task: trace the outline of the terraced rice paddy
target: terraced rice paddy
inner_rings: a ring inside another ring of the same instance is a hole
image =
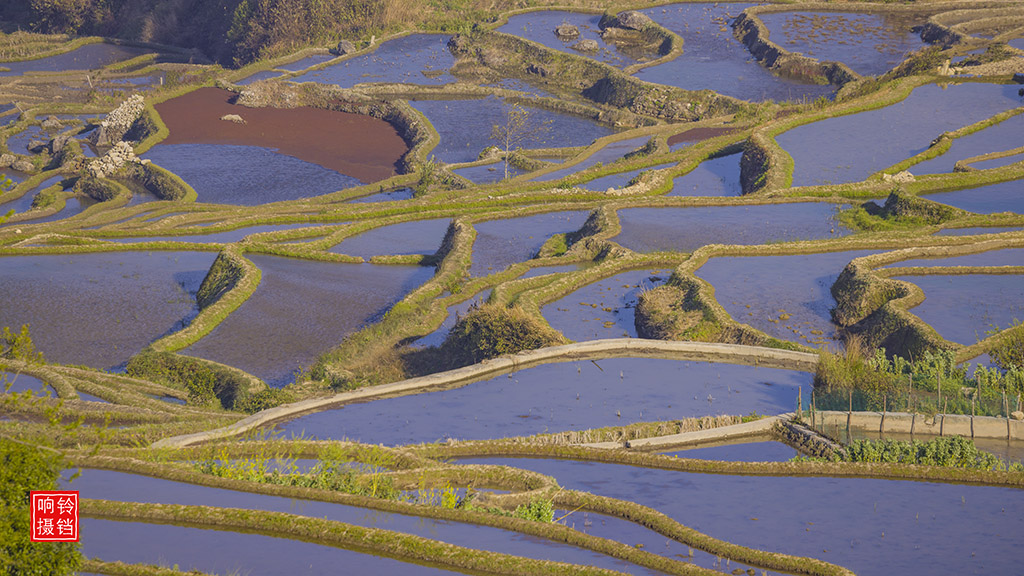
[[[91,11],[55,30],[66,3],[26,3],[0,35],[0,391],[0,476],[21,492],[27,463],[51,461],[57,487],[79,491],[82,565],[45,573],[116,574],[610,574],[1010,574],[1019,571],[1023,470],[1021,372],[1013,363],[1024,325],[1024,163],[1021,159],[1019,0],[996,5],[954,4],[767,5],[700,2],[643,7],[592,4],[501,12],[497,5],[384,4],[246,3],[226,11],[157,0],[144,7],[80,1]],[[928,441],[969,425],[969,441],[942,439],[913,462],[854,462],[857,438]],[[810,429],[837,402],[847,425],[831,442]],[[131,36],[129,40],[56,34],[75,29]],[[1,506],[30,523],[21,499]],[[942,462],[946,445],[966,460]],[[554,33],[563,24],[577,26],[579,36]],[[891,432],[908,421],[914,436]]]

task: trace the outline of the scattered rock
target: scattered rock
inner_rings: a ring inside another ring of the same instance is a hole
[[[640,31],[654,23],[651,18],[640,12],[630,10],[619,13],[616,18],[612,19],[608,24],[607,28],[622,28],[630,30]]]
[[[548,77],[549,72],[544,66],[537,64],[530,64],[527,68],[527,72],[531,74],[538,75],[542,77]]]
[[[1012,80],[1017,83],[1024,84],[1024,73],[1022,73],[1018,72],[1013,75]]]
[[[501,148],[497,146],[492,145],[483,149],[478,156],[478,159],[487,159],[499,156],[502,152]]]
[[[354,44],[347,40],[340,40],[333,52],[333,53],[342,56],[353,53],[357,50]]]
[[[583,52],[595,52],[599,50],[600,46],[596,40],[588,39],[584,39],[572,45],[571,48],[578,51]]]
[[[98,178],[104,178],[117,172],[124,166],[130,163],[136,163],[141,164],[145,162],[136,156],[132,147],[129,143],[121,141],[117,143],[103,156],[95,159],[90,162],[88,166],[88,170],[91,175]]]
[[[1024,420],[1024,411],[1015,411],[1011,413],[1011,418],[1015,420]]]
[[[47,119],[41,123],[41,126],[44,130],[51,131],[59,130],[62,126],[61,121],[55,116],[52,115],[47,117]]]
[[[90,137],[92,142],[97,146],[109,146],[121,140],[131,127],[134,122],[142,115],[145,107],[143,97],[135,93],[107,115]]]
[[[4,168],[9,167],[17,160],[17,157],[12,154],[5,154],[0,155],[0,168]]]
[[[580,33],[579,28],[573,24],[563,23],[554,28],[554,32],[556,36],[562,39],[570,39],[579,37]]]
[[[221,117],[220,116],[220,120],[227,121],[238,124],[246,124],[246,122],[240,115],[234,114],[228,114]]]
[[[47,143],[41,140],[36,140],[34,139],[29,142],[26,147],[28,151],[34,153],[38,153],[42,151],[46,147]]]
[[[34,165],[30,162],[26,160],[22,159],[17,159],[9,166],[13,169],[17,171],[29,173],[34,171]]]
[[[75,134],[75,130],[69,130],[58,135],[49,141],[48,147],[51,154],[56,154],[62,150],[67,143]]]
[[[907,183],[913,182],[916,180],[913,174],[906,170],[904,170],[894,175],[886,174],[881,175],[884,182]]]

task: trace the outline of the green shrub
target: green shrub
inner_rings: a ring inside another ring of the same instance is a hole
[[[63,459],[58,452],[25,444],[0,436],[0,572],[6,576],[75,574],[81,563],[80,544],[76,542],[31,542],[29,537],[30,531],[30,510],[29,491],[34,490],[57,490],[59,476],[64,467]]]
[[[1007,337],[1001,340],[989,353],[995,364],[1004,370],[1024,370],[1024,329],[1019,329],[1021,322],[1016,319],[1008,330],[1019,328],[1013,332],[1010,332]]]
[[[40,363],[44,361],[42,353],[36,350],[29,332],[29,324],[23,324],[18,334],[12,333],[9,327],[4,327],[0,335],[0,358],[6,358]]]
[[[844,460],[851,462],[915,464],[924,465],[986,470],[1006,470],[1008,465],[993,454],[979,450],[971,440],[960,436],[936,438],[926,442],[916,440],[906,441],[885,439],[873,441],[869,440],[857,440],[846,447]],[[1014,470],[1021,465],[1009,466]]]
[[[248,380],[240,374],[226,368],[200,359],[177,355],[171,352],[144,351],[131,359],[126,368],[128,376],[151,380],[184,389],[188,392],[190,404],[208,405],[218,401],[225,409],[236,409],[236,401],[241,405],[245,392],[249,386]],[[257,396],[252,402],[260,403],[270,398]]]
[[[516,307],[507,307],[500,305],[485,304],[471,308],[467,315],[459,318],[440,348],[450,367],[458,367],[474,364],[490,358],[562,343],[564,339],[550,327]]]
[[[234,402],[234,408],[235,410],[251,414],[275,407],[293,400],[292,396],[283,390],[272,388],[268,388],[251,394],[244,394]]]
[[[552,500],[543,498],[539,498],[530,501],[528,504],[523,504],[517,507],[514,512],[514,517],[539,522],[552,522],[554,519],[554,508]]]

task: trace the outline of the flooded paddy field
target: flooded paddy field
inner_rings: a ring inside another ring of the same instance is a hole
[[[635,51],[619,49],[614,44],[606,42],[602,39],[599,23],[601,19],[601,14],[585,14],[562,11],[542,11],[517,15],[509,18],[507,23],[498,28],[499,32],[518,36],[560,51],[578,54],[598,60],[621,68],[635,63],[644,56]],[[572,47],[584,40],[591,40],[597,42],[599,47],[596,51],[584,50]],[[576,27],[577,33],[560,36],[556,33],[556,28],[565,24]],[[648,55],[646,60],[656,56]]]
[[[1022,145],[1020,135],[1024,127],[1024,114],[1018,114],[995,125],[953,140],[950,149],[943,154],[933,159],[925,161],[915,165],[910,169],[917,174],[927,174],[953,172],[956,162],[984,154],[1008,150]]]
[[[759,64],[741,42],[734,37],[731,23],[746,8],[753,4],[735,3],[701,3],[697,2],[669,5],[641,10],[657,23],[683,37],[684,50],[682,55],[668,62],[640,70],[634,75],[641,80],[674,86],[688,90],[710,89],[727,96],[754,101],[773,100],[812,101],[822,96],[831,96],[835,87],[801,83],[776,76]]]
[[[474,225],[477,232],[473,250],[473,263],[470,269],[470,276],[483,276],[503,270],[512,264],[525,261],[534,257],[547,239],[556,234],[572,232],[578,229],[587,220],[587,212],[557,212],[519,218],[481,222]]]
[[[38,59],[12,62],[0,61],[0,76],[10,76],[21,75],[27,72],[60,72],[72,70],[91,70],[153,52],[145,48],[102,43],[88,44],[68,52]]]
[[[956,228],[939,230],[935,235],[942,236],[957,236],[968,235],[991,234],[996,234],[1008,232],[1024,230],[1024,228],[1018,227],[974,227],[972,228]]]
[[[159,144],[149,151],[145,157],[160,166],[180,175],[184,181],[195,189],[201,202],[250,206],[273,202],[301,199],[335,192],[363,184],[360,180],[265,147],[221,144]]]
[[[466,464],[498,464],[520,467],[554,476],[564,487],[633,501],[653,508],[712,537],[760,549],[821,558],[866,576],[891,574],[894,570],[972,573],[1011,569],[1015,560],[1004,552],[1012,549],[1018,531],[1024,527],[1024,519],[1011,512],[1024,501],[1024,492],[1010,488],[866,479],[818,477],[766,477],[696,474],[612,464],[536,459],[476,458],[459,460]],[[930,549],[943,551],[935,554],[921,553]]]
[[[364,182],[370,182],[389,177],[395,173],[395,164],[408,148],[393,126],[381,120],[356,114],[304,107],[290,109],[268,108],[246,108],[232,104],[234,93],[214,88],[203,88],[155,106],[170,131],[169,137],[161,142],[162,146],[186,144],[199,145],[229,145],[255,147],[272,150],[282,155],[298,159]],[[230,172],[229,167],[234,168],[230,157],[219,158],[221,172]],[[230,113],[241,116],[246,123],[224,121],[219,118]]]
[[[537,177],[538,181],[555,181],[598,164],[609,164],[620,159],[627,154],[646,144],[647,138],[636,138],[616,141],[608,143],[586,158],[579,162]]]
[[[44,395],[48,392],[52,393],[52,389],[41,380],[35,377],[24,374],[12,373],[0,369],[0,394],[5,393],[5,387],[8,394],[23,393],[30,390],[36,395]]]
[[[925,301],[909,310],[937,330],[945,339],[962,344],[970,345],[986,338],[988,331],[1008,328],[1017,319],[1024,318],[1024,279],[1019,275],[996,275],[968,274],[958,275],[897,276],[892,278],[916,284],[924,291]]]
[[[1024,215],[1024,180],[1014,180],[990,185],[947,192],[929,194],[925,197],[931,200],[972,212],[983,214],[1010,212]]]
[[[695,169],[682,176],[673,179],[673,186],[668,196],[741,196],[740,173],[740,154],[733,154],[707,160],[698,165]]]
[[[44,181],[34,188],[24,193],[20,198],[0,204],[0,213],[5,213],[10,210],[14,210],[16,214],[26,212],[31,209],[37,194],[41,191],[60,183],[65,179],[61,176],[54,176]]]
[[[389,445],[442,441],[448,438],[466,440],[521,436],[718,414],[783,413],[795,405],[797,388],[810,385],[811,374],[777,369],[659,359],[616,358],[594,361],[564,362],[539,366],[504,374],[451,390],[374,401],[306,415],[276,426],[287,435],[352,440]]]
[[[296,573],[296,559],[301,558],[304,574],[317,575],[336,574],[339,566],[364,573],[426,575],[459,573],[374,555],[302,541],[260,535],[200,528],[86,518],[81,520],[82,550],[86,556],[112,561],[158,565],[176,565],[180,569],[222,574],[258,572],[262,574],[283,576]]]
[[[407,222],[379,227],[348,238],[331,248],[331,252],[369,259],[374,256],[389,255],[433,254],[440,247],[450,223],[449,219],[432,219]]]
[[[672,162],[663,164],[651,166],[640,169],[608,175],[591,180],[581,184],[582,187],[596,191],[602,191],[626,188],[637,177],[642,173],[672,167]]]
[[[511,105],[497,98],[491,97],[483,99],[461,100],[418,100],[410,102],[412,106],[425,115],[440,135],[440,142],[432,153],[437,159],[447,163],[471,162],[478,159],[479,154],[487,147],[496,144],[491,137],[493,126],[505,124],[507,111]],[[589,145],[596,139],[613,133],[614,129],[583,118],[561,114],[537,108],[530,108],[529,121],[537,129],[528,135],[520,145],[525,148],[551,148]]]
[[[283,224],[248,226],[222,232],[167,236],[151,236],[110,238],[111,241],[131,243],[140,242],[155,242],[166,241],[208,243],[229,243],[241,241],[248,236],[261,233],[286,230],[312,226],[308,223],[301,223],[297,224]]]
[[[63,220],[82,213],[91,206],[95,205],[98,201],[86,196],[74,196],[67,198],[62,209],[54,213],[47,216],[34,216],[30,212],[25,215],[24,223],[29,224],[38,224]],[[9,227],[14,224],[8,224]]]
[[[899,261],[885,266],[886,268],[923,266],[927,267],[948,266],[1024,266],[1024,248],[1005,248],[957,256],[930,258],[916,258]]]
[[[118,253],[0,257],[0,290],[5,296],[0,325],[17,328],[30,323],[32,337],[38,349],[51,362],[85,365],[101,369],[116,368],[157,338],[183,327],[197,312],[194,296],[214,259],[216,253],[176,252],[124,252]],[[125,293],[145,297],[124,298]],[[102,339],[94,337],[97,332],[103,333]]]
[[[446,45],[451,35],[435,34],[411,34],[406,36],[382,43],[373,51],[341,61],[321,69],[292,78],[293,82],[313,82],[336,85],[343,88],[349,88],[360,83],[402,83],[428,85],[449,83],[456,81],[447,71],[455,62]]]
[[[751,245],[785,241],[819,239],[842,236],[851,233],[836,220],[837,205],[823,203],[797,203],[768,205],[668,208],[633,208],[618,210],[623,232],[612,239],[622,246],[638,252],[673,251],[689,252],[708,244],[732,244]]]
[[[556,517],[566,516],[562,523],[584,533],[625,543],[661,556],[676,559],[681,559],[688,564],[714,570],[720,570],[726,567],[730,570],[741,570],[748,575],[751,567],[737,562],[729,562],[712,554],[695,549],[685,544],[669,539],[654,531],[624,519],[613,516],[586,511],[556,510]],[[754,574],[777,574],[775,573],[756,569]]]
[[[778,12],[758,15],[770,32],[773,41],[788,50],[824,61],[839,61],[846,64],[857,73],[872,76],[882,74],[901,62],[907,54],[924,46],[919,34],[911,30],[926,22],[926,16],[902,13],[875,14],[840,12]]]
[[[964,83],[960,84],[929,84],[917,88],[903,101],[880,109],[827,119],[798,127],[778,135],[775,140],[794,158],[793,186],[846,183],[863,180],[872,173],[925,150],[931,141],[943,132],[957,129],[979,121],[1021,104],[1016,88],[1010,85]]]
[[[830,289],[842,270],[852,259],[875,253],[870,250],[807,255],[712,258],[694,273],[714,286],[716,299],[736,321],[752,326],[774,337],[819,347],[839,348],[837,328],[832,321],[830,311],[836,305]]]
[[[407,293],[433,276],[434,268],[407,266],[377,266],[366,264],[342,264],[253,255],[251,259],[262,272],[261,284],[248,300],[208,335],[185,350],[185,354],[212,360],[240,368],[274,385],[280,386],[292,381],[294,371],[310,364],[314,359],[360,327],[378,318]]]
[[[570,294],[543,307],[541,312],[550,325],[572,341],[583,341],[604,338],[637,337],[634,311],[639,295],[644,291],[663,284],[671,274],[671,270],[646,269],[621,273],[581,287]]]
[[[454,173],[468,179],[477,184],[482,184],[498,182],[508,178],[513,178],[527,172],[527,171],[508,164],[503,161],[477,166],[462,168],[453,170]]]
[[[187,505],[274,511],[338,521],[359,526],[402,532],[461,546],[533,558],[598,566],[635,574],[653,574],[657,573],[599,553],[552,541],[491,527],[381,511],[340,504],[280,497],[221,489],[114,471],[85,469],[79,478],[66,485],[66,489],[74,489],[93,498],[146,503]],[[216,531],[209,534],[213,538],[240,534]],[[389,559],[377,557],[385,567]]]
[[[356,198],[350,201],[352,203],[370,203],[408,200],[414,198],[414,191],[410,188],[403,188],[395,190],[390,190]]]

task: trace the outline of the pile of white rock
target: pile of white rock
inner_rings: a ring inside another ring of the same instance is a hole
[[[108,114],[91,136],[92,142],[98,146],[107,146],[119,141],[128,131],[132,125],[143,113],[145,106],[143,98],[140,94],[134,94]]]
[[[129,163],[146,164],[150,162],[148,159],[142,159],[136,156],[131,145],[123,141],[118,143],[105,154],[101,157],[92,160],[88,166],[88,170],[91,175],[98,178],[103,178],[112,175]]]

